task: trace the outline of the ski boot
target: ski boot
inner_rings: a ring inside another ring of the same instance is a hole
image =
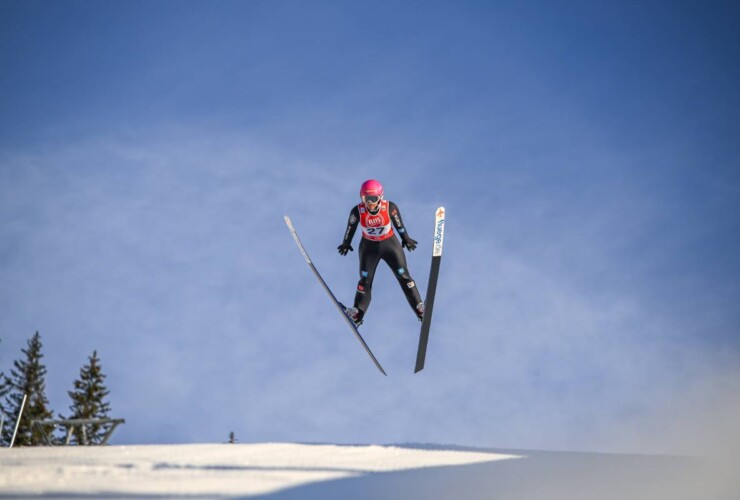
[[[340,303],[345,313],[352,321],[357,328],[361,325],[363,321],[361,312],[357,308],[353,307],[347,307]]]
[[[415,312],[417,317],[419,321],[423,321],[424,311],[425,313],[425,307],[424,302],[420,302],[416,307]]]

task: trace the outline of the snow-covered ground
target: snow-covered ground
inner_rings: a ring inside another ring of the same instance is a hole
[[[0,497],[40,496],[46,498],[166,498],[173,497],[206,498],[239,498],[394,499],[577,499],[706,499],[737,500],[740,496],[737,482],[724,475],[709,461],[677,457],[551,452],[509,452],[430,446],[361,446],[267,443],[263,444],[205,444],[154,446],[52,447],[0,449]]]

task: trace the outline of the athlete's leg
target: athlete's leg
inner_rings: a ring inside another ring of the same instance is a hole
[[[394,237],[382,241],[381,257],[389,266],[393,270],[394,274],[400,285],[409,304],[417,316],[420,316],[419,306],[422,302],[420,294],[416,285],[409,272],[405,255],[402,247],[399,241]]]
[[[374,277],[377,266],[380,259],[380,247],[379,242],[375,242],[362,238],[358,249],[360,266],[360,276],[354,302],[354,306],[359,310],[359,320],[361,320],[369,307],[372,297],[371,290]]]

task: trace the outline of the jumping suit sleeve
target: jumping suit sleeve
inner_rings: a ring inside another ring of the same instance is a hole
[[[353,251],[351,244],[359,222],[359,210],[357,206],[354,206],[350,213],[343,240],[338,249],[339,253],[342,255],[346,255],[349,251]]]
[[[392,202],[389,202],[389,210],[393,224],[401,237],[402,242],[402,246],[406,247],[410,251],[416,250],[417,242],[409,237],[405,227],[399,210],[396,204]]]

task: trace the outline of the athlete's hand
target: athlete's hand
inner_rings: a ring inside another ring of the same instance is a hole
[[[353,250],[352,246],[348,243],[344,243],[337,247],[339,252],[342,256],[345,256],[349,251],[353,251]]]
[[[417,241],[416,241],[409,237],[407,237],[403,239],[402,246],[407,248],[409,251],[413,251],[416,249],[417,245]]]

